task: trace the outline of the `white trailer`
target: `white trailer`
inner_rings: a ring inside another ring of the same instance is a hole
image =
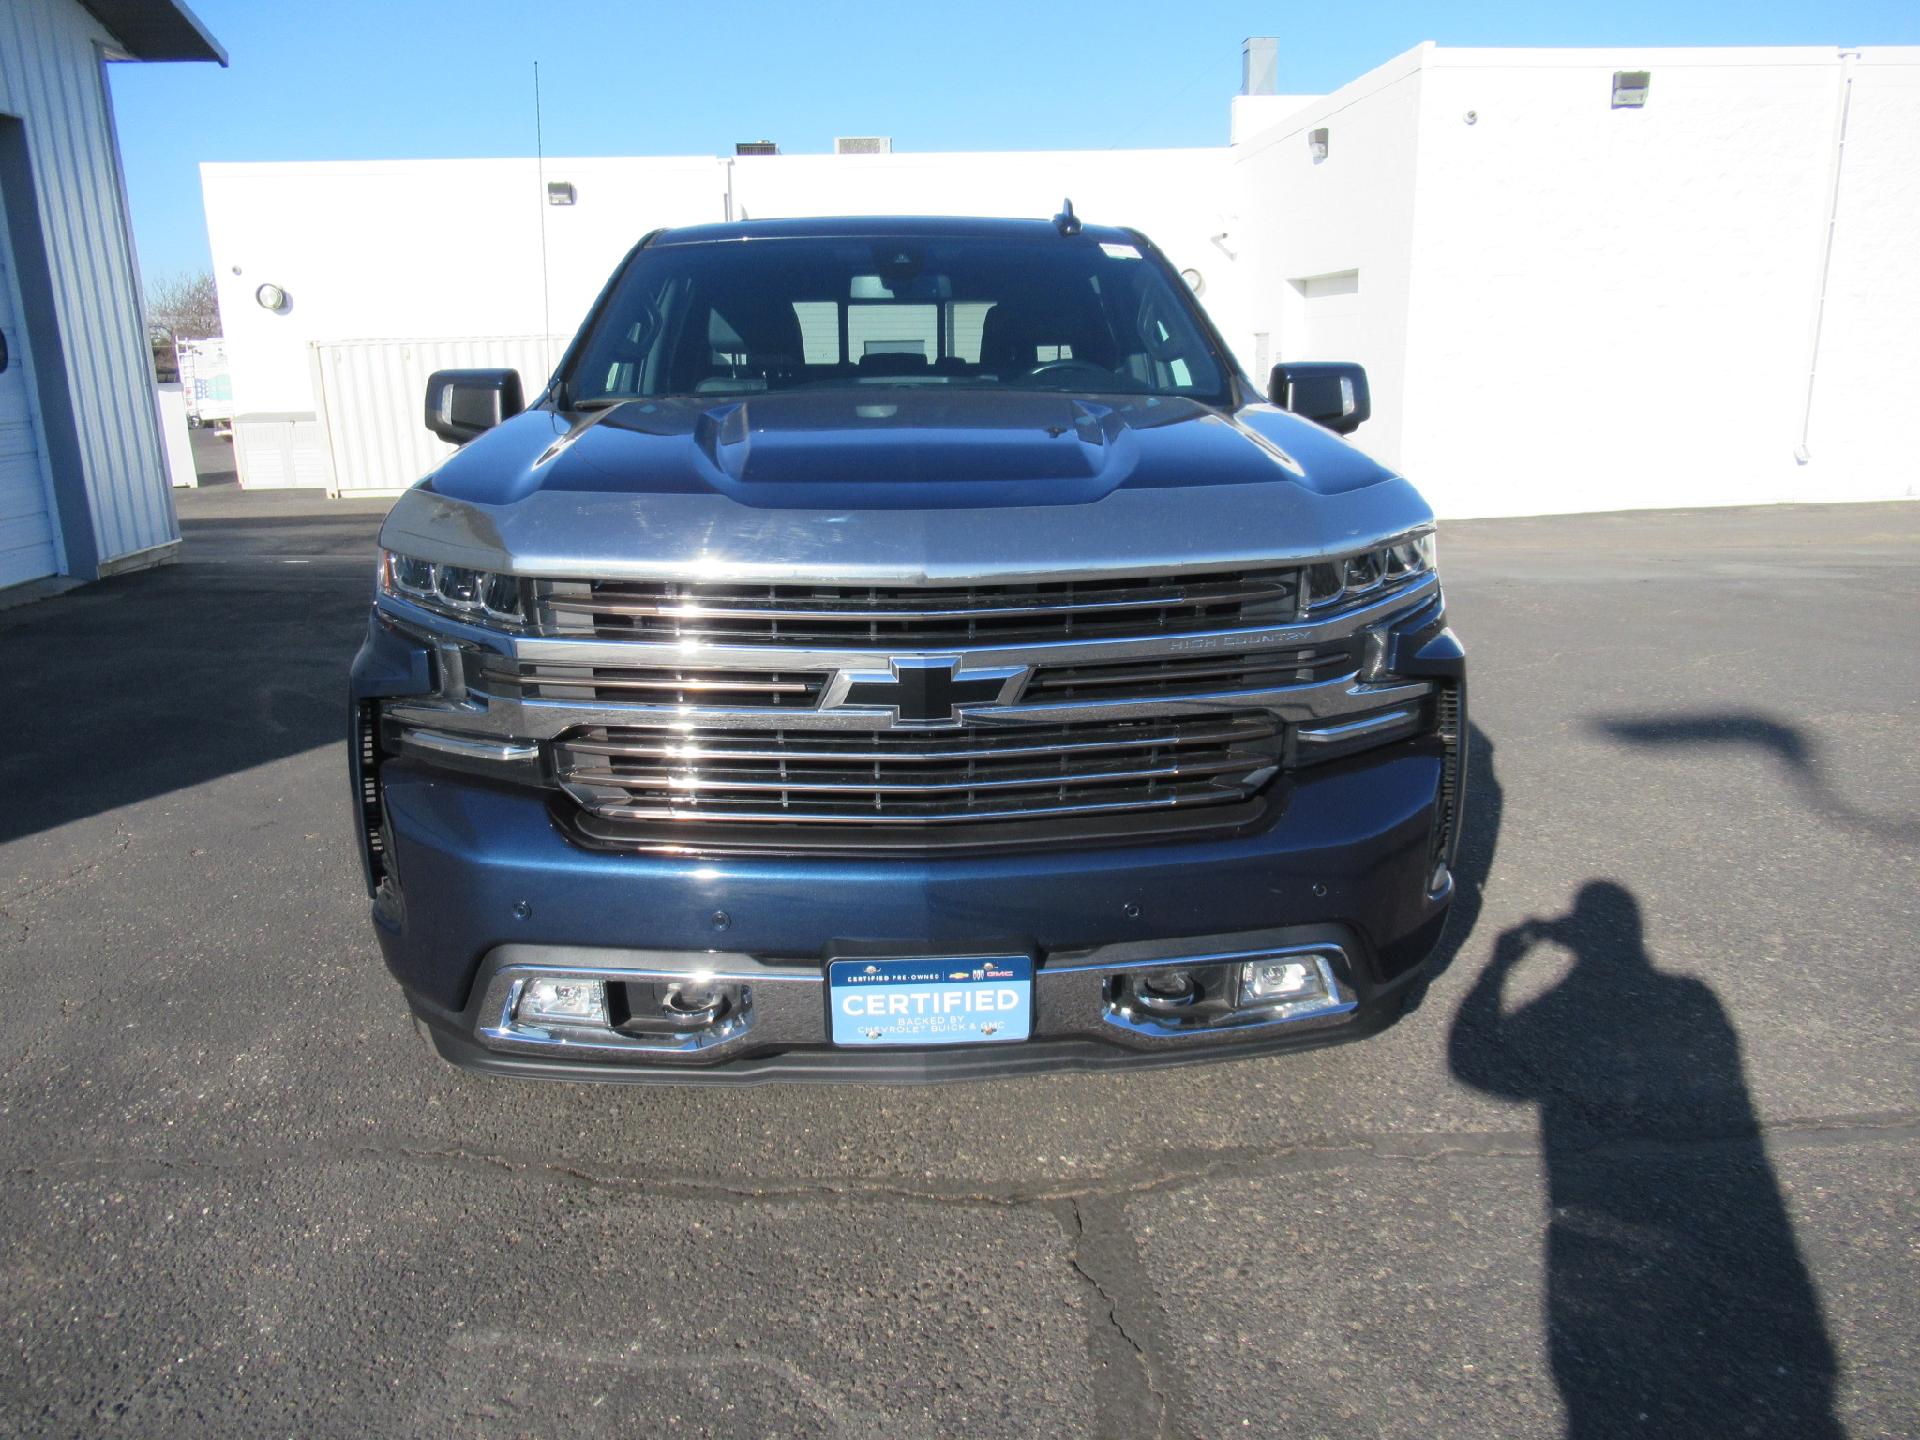
[[[215,338],[179,341],[176,346],[180,382],[190,425],[214,428],[220,438],[233,439],[232,424],[235,412],[232,381],[224,339]]]

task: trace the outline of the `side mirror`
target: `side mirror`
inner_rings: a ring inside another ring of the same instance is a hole
[[[525,409],[520,373],[511,369],[462,369],[436,371],[428,379],[425,403],[425,427],[442,440],[460,446]]]
[[[1349,362],[1284,362],[1272,368],[1268,393],[1272,404],[1316,422],[1340,434],[1349,434],[1370,417],[1370,391],[1363,366]]]

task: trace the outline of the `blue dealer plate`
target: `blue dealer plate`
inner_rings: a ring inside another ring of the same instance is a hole
[[[946,1044],[1020,1041],[1028,1038],[1031,1028],[1033,960],[1026,956],[849,960],[830,961],[828,969],[832,1041],[838,1045],[924,1046]]]

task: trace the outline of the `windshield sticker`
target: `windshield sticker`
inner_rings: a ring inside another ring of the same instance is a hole
[[[1105,254],[1111,258],[1120,259],[1137,260],[1141,258],[1141,252],[1134,246],[1126,244],[1110,243],[1102,242],[1101,248]]]

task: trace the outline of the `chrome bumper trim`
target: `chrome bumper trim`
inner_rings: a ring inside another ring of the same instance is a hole
[[[829,1044],[825,966],[773,966],[749,956],[647,952],[645,963],[595,963],[609,953],[513,945],[494,952],[504,962],[485,979],[472,1032],[481,1043],[500,1052],[618,1062],[621,1058],[698,1067],[719,1064],[747,1050]],[[1322,961],[1324,977],[1337,1003],[1284,1014],[1250,1012],[1248,1019],[1202,1027],[1175,1027],[1115,1014],[1105,976],[1145,970],[1240,962],[1286,954],[1350,955],[1346,944],[1330,938],[1317,944],[1279,944],[1244,948],[1145,954],[1134,944],[1104,961],[1097,954],[1056,965],[1041,962],[1034,971],[1035,1040],[1073,1036],[1101,1036],[1128,1049],[1155,1050],[1202,1048],[1268,1033],[1283,1025],[1309,1029],[1338,1024],[1358,1008],[1358,996]],[[658,982],[693,978],[747,987],[743,1008],[706,1031],[680,1035],[629,1035],[607,1029],[528,1026],[515,1021],[513,1011],[526,984],[537,976],[623,982]]]
[[[539,761],[540,749],[538,743],[496,739],[486,736],[450,733],[429,729],[408,727],[402,730],[401,739],[404,746],[462,760],[509,764],[525,764]]]

